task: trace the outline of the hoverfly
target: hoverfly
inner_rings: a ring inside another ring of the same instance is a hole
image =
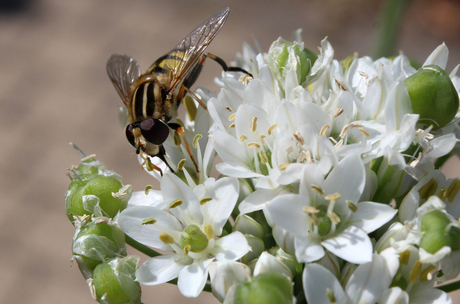
[[[150,156],[157,156],[170,167],[165,158],[165,150],[163,144],[168,137],[170,127],[182,136],[188,152],[198,173],[199,169],[185,136],[183,126],[169,121],[177,115],[177,110],[184,96],[188,93],[205,109],[207,109],[197,96],[191,92],[190,88],[194,83],[201,72],[204,60],[208,57],[219,63],[225,71],[240,71],[250,74],[237,67],[228,67],[222,59],[210,53],[204,54],[205,50],[225,23],[229,13],[228,7],[215,15],[195,29],[188,35],[168,53],[156,60],[146,72],[142,73],[136,60],[126,55],[114,54],[110,57],[107,63],[107,72],[114,86],[124,103],[128,111],[128,124],[125,129],[126,136],[130,144],[136,148],[136,154],[143,152]],[[160,168],[154,166],[155,169],[161,172]]]

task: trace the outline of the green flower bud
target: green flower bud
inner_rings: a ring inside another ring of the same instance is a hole
[[[434,253],[445,246],[450,246],[453,251],[460,249],[460,229],[457,227],[452,225],[447,215],[443,212],[439,210],[434,210],[427,213],[422,217],[421,229],[424,233],[419,246],[430,253]]]
[[[130,186],[126,186],[122,189],[123,185],[119,180],[114,177],[102,175],[98,175],[90,174],[91,175],[78,176],[70,183],[69,188],[66,194],[66,212],[69,219],[74,223],[74,215],[82,216],[85,215],[107,216],[112,218],[120,211],[126,208],[131,194]],[[117,192],[118,199],[112,195]],[[118,193],[121,189],[123,193]]]
[[[100,264],[95,268],[92,280],[89,280],[90,289],[94,299],[100,303],[123,304],[134,304],[141,303],[141,288],[135,277],[135,272],[140,258],[136,256],[129,256],[124,258],[116,258],[107,263]]]
[[[316,217],[318,221],[318,234],[321,236],[327,235],[330,231],[332,227],[332,223],[330,219],[327,215],[327,206],[323,205],[321,205],[316,208],[320,211],[319,212],[315,214]]]
[[[73,239],[72,247],[72,251],[85,278],[90,277],[91,273],[97,265],[109,259],[122,256],[126,256],[125,236],[123,231],[117,226],[107,221],[107,218],[98,218],[93,221],[88,222],[84,221],[77,224],[77,229]]]
[[[410,96],[413,112],[420,115],[419,123],[424,127],[433,125],[433,129],[438,129],[443,127],[450,123],[457,113],[459,106],[459,96],[448,74],[443,69],[436,65],[429,65],[423,67],[416,73],[405,79],[404,83]]]
[[[260,255],[265,249],[265,245],[262,239],[255,237],[251,235],[245,235],[246,238],[251,249],[248,253],[241,258],[241,262],[247,264],[260,256]]]
[[[238,231],[244,234],[252,235],[253,236],[258,238],[263,239],[264,235],[264,231],[262,227],[259,223],[249,216],[247,215],[239,215],[236,220],[233,229],[233,231]]]
[[[270,272],[268,273],[262,273],[255,277],[250,281],[242,282],[236,287],[234,297],[234,304],[244,304],[248,303],[255,304],[293,304],[292,286],[291,281],[282,274],[274,272]]]
[[[186,235],[182,234],[180,242],[181,248],[185,248],[190,245],[190,251],[193,252],[200,252],[206,248],[208,244],[208,239],[206,235],[198,226],[194,225],[190,225],[185,228],[183,232],[187,234]]]
[[[310,73],[312,67],[318,57],[315,53],[310,50],[305,48],[303,43],[290,42],[280,38],[272,44],[268,53],[268,65],[273,74],[280,80],[284,81],[287,71],[292,70],[296,72],[299,85],[305,82],[307,77]]]

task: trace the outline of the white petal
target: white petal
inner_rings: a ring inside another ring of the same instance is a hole
[[[457,142],[457,140],[454,134],[449,134],[442,136],[438,137],[431,141],[430,140],[430,145],[432,149],[427,155],[428,157],[433,158],[438,158],[447,154],[454,148]]]
[[[443,43],[437,47],[429,56],[424,63],[423,66],[430,65],[437,65],[443,69],[447,68],[446,67],[447,62],[449,53],[448,49],[445,44],[446,43]]]
[[[213,198],[214,199],[203,206],[207,210],[209,218],[207,219],[212,227],[217,237],[222,233],[222,227],[225,225],[235,206],[239,195],[239,188],[238,179],[229,177],[227,178],[221,178],[210,186],[205,193],[206,196]]]
[[[371,261],[372,257],[372,244],[367,234],[362,230],[358,228],[353,226],[349,226],[337,236],[326,240],[321,243],[324,247],[337,256],[347,261],[352,263],[359,264],[365,263]]]
[[[281,227],[298,235],[303,236],[307,235],[308,231],[308,215],[303,210],[304,207],[309,205],[309,197],[292,194],[285,194],[287,195],[276,196],[274,199],[267,203],[264,210],[270,220]]]
[[[258,189],[249,195],[240,203],[239,208],[240,213],[245,214],[260,210],[261,210],[265,207],[266,203],[273,199],[273,198],[288,191],[283,187],[278,188],[273,190],[269,189]]]
[[[172,230],[179,231],[183,230],[181,223],[172,215],[167,212],[154,207],[140,206],[135,206],[123,210],[119,217],[118,222],[123,231],[130,237],[143,244],[163,250],[172,251],[171,246],[163,243],[159,238],[159,234],[164,231],[157,228],[156,224],[163,227],[166,227]],[[152,219],[157,220],[155,224],[142,225],[143,221],[147,219]]]
[[[253,276],[257,276],[259,274],[266,272],[276,272],[284,274],[284,275],[292,280],[293,276],[290,270],[282,261],[278,259],[274,256],[265,251],[260,255],[260,256],[256,264],[253,272]]]
[[[210,135],[211,141],[214,148],[223,161],[229,163],[239,163],[244,164],[249,161],[249,157],[246,153],[246,151],[240,143],[236,138],[227,133],[217,129]],[[230,146],[233,149],[229,149]]]
[[[379,203],[371,202],[358,202],[358,211],[352,214],[349,220],[355,226],[360,228],[369,234],[382,226],[392,219],[397,212],[398,211],[388,205]]]
[[[216,168],[221,174],[233,177],[242,178],[247,178],[258,177],[262,176],[262,175],[253,171],[253,169],[241,162],[225,161],[227,162],[216,164]],[[237,150],[243,150],[241,149],[234,149]],[[223,158],[222,156],[220,155]]]
[[[359,266],[351,276],[345,289],[347,293],[350,297],[353,303],[375,303],[382,292],[388,288],[392,280],[392,276],[390,276],[387,265],[387,261],[382,257],[375,253],[372,261]]]
[[[445,293],[445,292],[435,288],[426,288],[419,290],[415,293],[410,294],[410,299],[411,303],[430,304],[452,304],[452,300],[449,294]]]
[[[215,261],[208,266],[211,282],[213,295],[221,302],[223,301],[232,286],[239,284],[239,283],[249,279],[251,276],[251,271],[249,267],[245,264],[232,261]]]
[[[190,259],[186,259],[177,254],[172,254],[168,255],[165,255],[152,258],[148,260],[143,264],[139,268],[136,272],[136,279],[141,283],[147,285],[156,285],[164,283],[169,281],[178,277],[180,271],[185,267],[187,263],[182,263],[185,262],[191,263],[193,261]]]
[[[404,116],[404,115],[413,113],[410,98],[406,88],[403,82],[395,82],[390,89],[387,98],[385,108],[385,123],[387,127],[388,132],[395,131],[399,129]]]
[[[212,259],[208,259],[201,262],[196,261],[191,264],[186,266],[180,271],[177,284],[180,291],[184,296],[189,297],[196,297],[200,294],[204,287],[206,283],[208,274],[207,267],[212,261]]]
[[[132,193],[131,197],[128,202],[129,207],[130,206],[151,206],[156,207],[161,204],[162,201],[163,203],[163,197],[161,191],[155,190],[149,190],[147,195],[146,196],[145,191],[136,191]]]
[[[378,303],[381,304],[409,304],[409,296],[405,291],[401,290],[402,289],[398,287],[394,287],[384,291],[380,297]]]
[[[302,277],[304,293],[309,304],[318,304],[331,303],[330,299],[327,295],[328,291],[333,293],[336,304],[343,304],[348,303],[347,298],[348,298],[341,286],[340,283],[334,275],[325,268],[317,264],[313,263],[305,266]]]
[[[295,254],[298,261],[301,262],[307,263],[319,260],[325,255],[325,251],[320,242],[320,240],[316,240],[311,237],[311,234],[306,236],[297,236],[295,239]]]
[[[228,235],[217,240],[216,245],[211,252],[212,255],[216,257],[217,260],[236,260],[240,258],[246,254],[252,248],[248,244],[246,239],[242,233],[235,231]]]

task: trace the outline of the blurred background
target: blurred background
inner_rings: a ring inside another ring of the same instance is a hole
[[[67,169],[81,158],[67,143],[73,141],[88,154],[94,153],[110,168],[122,175],[137,191],[155,181],[141,170],[118,122],[118,108],[121,102],[106,74],[105,65],[109,56],[116,52],[129,54],[138,60],[143,69],[172,48],[195,27],[228,5],[231,11],[228,21],[208,50],[230,62],[245,41],[252,44],[255,36],[265,52],[280,35],[289,40],[294,29],[303,28],[303,36],[306,46],[315,51],[326,35],[335,50],[335,58],[343,58],[357,51],[361,55],[374,55],[376,30],[380,25],[379,14],[384,0],[290,0],[286,1],[198,0],[191,1],[119,0],[106,1],[18,0],[0,0],[0,138],[2,142],[0,152],[0,303],[92,303],[92,298],[76,264],[71,267],[71,240],[75,230],[64,213],[64,194],[68,186]],[[401,48],[409,56],[421,62],[442,42],[446,43],[450,51],[447,73],[460,63],[460,2],[452,0],[418,0],[408,2],[401,20],[395,53]],[[204,293],[197,299],[185,299],[173,285],[143,287],[144,303],[219,303],[212,296]],[[218,90],[212,79],[221,73],[219,65],[208,61],[196,85]],[[459,176],[458,159],[446,163],[446,176]]]

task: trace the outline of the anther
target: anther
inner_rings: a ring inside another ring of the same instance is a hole
[[[304,206],[302,209],[304,212],[314,214],[319,212],[320,210],[315,207],[311,206]]]
[[[268,159],[267,155],[266,155],[265,151],[261,150],[260,149],[259,153],[261,160],[261,161],[263,164],[267,164],[269,160]]]
[[[410,258],[410,254],[411,256],[410,249],[409,251],[408,249],[404,251],[399,254],[399,260],[402,265],[408,265]]]
[[[341,198],[341,197],[340,193],[333,193],[335,194],[330,194],[325,196],[325,199],[328,200],[337,200]]]
[[[313,184],[311,184],[311,187],[317,194],[322,196],[323,194],[324,196],[324,192],[323,190],[320,186]]]
[[[362,71],[358,71],[359,74],[367,79],[369,78],[369,75],[366,73]]]
[[[240,136],[240,141],[243,141],[247,139],[247,136],[243,134]]]
[[[437,268],[433,265],[429,265],[426,269],[421,272],[420,277],[420,282],[425,282],[432,279],[432,274],[430,273],[436,269]]]
[[[345,201],[348,208],[352,213],[354,213],[358,210],[358,206],[351,201],[349,200],[347,200]]]
[[[156,223],[157,221],[153,218],[150,218],[142,220],[141,225],[151,225]]]
[[[257,128],[257,117],[253,117],[252,120],[250,127],[250,131],[253,132],[255,132]]]
[[[348,124],[346,124],[342,129],[339,135],[340,138],[344,138],[348,129],[350,128],[350,125]]]
[[[298,130],[295,134],[294,132],[294,136],[297,141],[300,145],[304,145],[305,142],[303,137],[302,136]]]
[[[437,189],[438,185],[438,184],[433,178],[418,190],[419,194],[422,199],[427,199],[435,193]]]
[[[333,304],[337,303],[336,302],[336,298],[334,293],[332,289],[326,288],[326,293],[330,303]]]
[[[273,130],[278,126],[276,124],[272,125],[271,127],[269,127],[268,131],[268,135],[272,135],[270,134],[274,131]]]
[[[440,200],[444,201],[446,199],[447,195],[447,189],[444,187],[442,187],[438,193],[437,195],[440,199]]]
[[[202,137],[202,135],[201,134],[197,134],[194,138],[192,144],[195,149],[197,148],[198,142]]]
[[[422,268],[422,263],[419,261],[417,261],[410,272],[409,277],[409,281],[412,283],[417,282],[415,281],[419,278]]]
[[[255,147],[256,148],[260,148],[260,145],[259,144],[255,142],[250,142],[252,143],[248,143],[247,146],[249,148]]]
[[[199,202],[201,206],[202,205],[203,205],[212,200],[214,198],[208,197],[204,197],[202,198],[201,198]]]
[[[145,195],[148,195],[149,191],[154,188],[153,187],[152,185],[148,185],[146,186],[145,187],[145,191],[144,189]]]
[[[178,199],[170,203],[169,208],[170,209],[172,209],[181,205],[182,204],[182,200]]]
[[[449,201],[449,202],[453,202],[457,194],[460,189],[460,181],[459,179],[455,179],[448,188],[447,191],[447,197]]]
[[[339,107],[337,107],[335,111],[333,116],[334,118],[339,116],[340,115],[344,112],[344,109]]]
[[[233,123],[229,125],[229,128],[234,128],[235,127],[235,123]]]
[[[340,222],[340,217],[334,212],[330,210],[328,210],[327,214],[330,220],[335,224],[341,223]]]
[[[327,129],[331,128],[330,127],[329,125],[324,125],[321,129],[319,133],[320,136],[325,136]]]
[[[159,235],[159,239],[165,244],[174,244],[174,240],[172,236],[166,233],[160,233]]]
[[[205,233],[208,240],[210,240],[214,238],[215,236],[214,232],[210,224],[206,224],[204,228],[204,233]]]
[[[231,114],[228,119],[230,121],[234,120],[236,116],[236,111],[235,113]]]
[[[284,163],[286,164],[282,164],[278,166],[278,169],[282,171],[286,169],[290,164],[291,163]]]
[[[179,171],[182,171],[186,161],[186,159],[182,159],[178,164],[177,166]]]
[[[360,127],[358,128],[361,134],[362,133],[365,137],[369,137],[370,136],[369,132],[364,129],[364,127]]]

